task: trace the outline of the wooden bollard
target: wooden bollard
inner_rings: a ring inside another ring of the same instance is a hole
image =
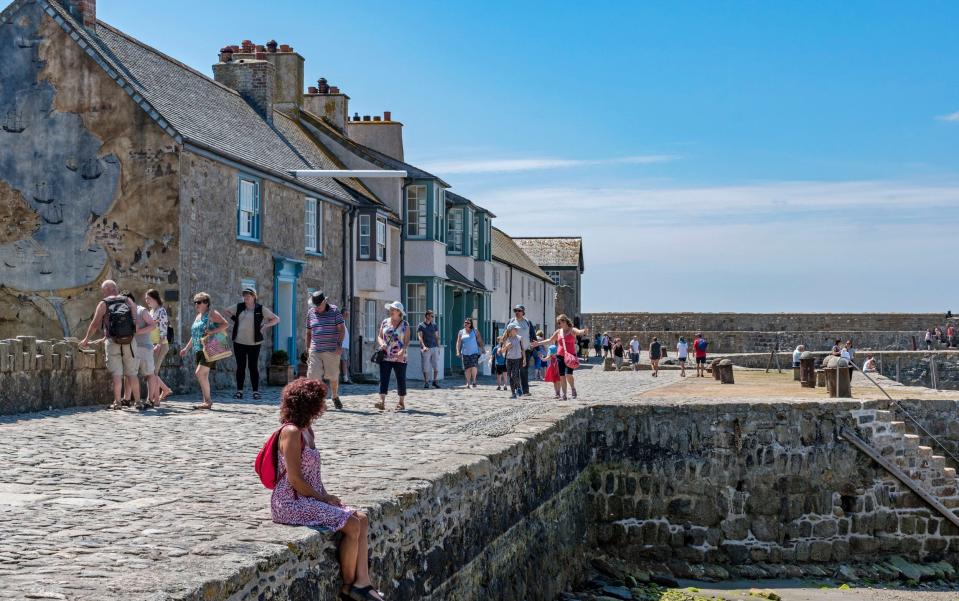
[[[802,354],[800,361],[800,382],[802,387],[811,388],[816,388],[816,379],[815,358],[808,350]]]
[[[722,360],[720,359],[714,359],[710,365],[710,370],[715,380],[720,381],[721,379],[720,372],[718,368],[719,365]]]
[[[801,370],[800,366],[794,366],[793,369],[793,375],[794,381],[800,381],[801,383]]]

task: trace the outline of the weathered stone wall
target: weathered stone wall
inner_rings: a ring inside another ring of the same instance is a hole
[[[194,314],[191,299],[196,292],[205,291],[211,295],[214,308],[222,311],[240,301],[241,280],[250,279],[256,281],[260,302],[279,313],[279,308],[274,306],[275,280],[274,257],[283,257],[303,262],[295,296],[297,326],[294,332],[301,350],[309,289],[323,290],[334,303],[343,304],[343,258],[345,251],[342,222],[343,209],[324,202],[324,254],[320,256],[305,253],[305,193],[267,179],[261,180],[261,202],[262,210],[261,243],[237,241],[237,194],[240,171],[233,167],[190,152],[184,152],[181,167],[181,195],[184,204],[182,272],[188,275],[183,284],[180,307],[186,317],[180,325],[180,340],[187,340]],[[214,384],[229,387],[236,364],[229,358],[214,373]],[[261,363],[266,366],[273,343],[268,339],[261,354]]]
[[[778,347],[782,351],[791,350],[802,343],[809,351],[824,351],[831,349],[836,339],[853,340],[855,347],[864,350],[911,350],[915,335],[917,344],[922,340],[916,333],[893,331],[853,331],[845,330],[823,331],[788,331],[784,332],[748,331],[703,331],[699,330],[677,331],[656,330],[644,331],[592,330],[591,331],[609,332],[612,337],[620,337],[627,342],[633,335],[637,335],[645,350],[654,336],[666,345],[667,351],[673,352],[680,337],[685,337],[689,343],[693,340],[697,332],[702,332],[709,343],[709,353],[744,353],[769,352]]]
[[[99,282],[110,277],[140,296],[148,288],[177,288],[177,210],[178,152],[173,142],[36,3],[25,3],[0,30],[0,47],[5,55],[0,65],[0,258],[0,338],[28,334],[44,337],[82,336],[99,298]]]
[[[0,415],[4,415],[112,403],[111,377],[106,370],[104,347],[100,344],[81,351],[77,339],[59,340],[39,340],[31,336],[20,336],[13,339],[0,340]],[[182,391],[186,388],[186,375],[176,354],[172,352],[167,355],[160,375],[173,390]]]
[[[583,321],[595,331],[640,332],[652,331],[719,332],[747,331],[764,332],[829,332],[833,331],[860,332],[869,332],[873,331],[918,333],[946,322],[943,314],[877,313],[849,314],[839,313],[636,313],[586,313]]]

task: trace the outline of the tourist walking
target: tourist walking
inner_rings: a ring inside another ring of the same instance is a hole
[[[432,374],[432,386],[439,389],[438,379],[440,368],[440,333],[432,310],[427,308],[422,322],[417,327],[417,338],[420,344],[422,354],[421,359],[424,384],[424,388],[430,388],[430,374]]]
[[[531,348],[531,354],[533,362],[534,372],[533,379],[538,381],[542,379],[544,375],[544,371],[546,367],[546,350],[542,347],[537,347],[535,348]],[[538,330],[536,333],[536,341],[542,340],[544,336],[543,330]]]
[[[658,377],[659,364],[663,351],[662,344],[658,341],[658,337],[653,337],[649,350],[650,361],[652,369],[652,377]]]
[[[497,344],[493,353],[494,372],[496,377],[497,386],[497,390],[508,390],[509,377],[507,371],[507,363],[504,342],[506,338],[506,333],[504,332]]]
[[[122,397],[124,381],[130,390],[135,391],[136,398],[140,397],[138,376],[139,362],[135,351],[134,338],[136,331],[134,316],[136,315],[136,304],[125,296],[120,295],[116,282],[112,280],[105,280],[101,285],[101,293],[102,299],[97,305],[83,340],[79,344],[80,348],[86,348],[90,343],[90,339],[96,329],[102,330],[106,354],[107,369],[111,376],[114,401],[110,409],[120,410],[123,406]]]
[[[340,311],[344,321],[344,335],[341,347],[340,372],[341,383],[348,384],[352,384],[350,373],[350,348],[349,313],[349,309],[344,309]]]
[[[933,335],[931,329],[927,329],[925,333],[924,340],[926,346],[926,350],[932,350],[933,346]]]
[[[279,410],[282,426],[278,436],[277,471],[278,476],[271,498],[271,512],[274,523],[320,528],[343,533],[343,537],[339,544],[339,557],[344,596],[358,600],[382,600],[381,594],[372,587],[369,573],[368,516],[347,505],[326,490],[322,480],[322,456],[316,448],[312,423],[325,412],[325,386],[321,381],[313,379],[297,379],[282,390]]]
[[[602,337],[598,332],[593,339],[593,346],[596,358],[601,358],[602,341]]]
[[[934,331],[934,337],[933,335],[934,340],[937,344],[937,349],[939,343],[945,343],[945,337],[941,328],[937,326]]]
[[[634,371],[639,371],[640,364],[641,346],[640,342],[637,336],[634,335],[630,341],[629,345],[630,349],[630,360]]]
[[[524,305],[520,304],[513,307],[513,319],[506,325],[517,325],[517,334],[522,342],[523,348],[526,355],[526,362],[521,371],[522,388],[523,394],[528,396],[531,394],[529,380],[529,363],[532,346],[532,342],[536,339],[534,326],[526,317],[526,310]]]
[[[581,330],[574,327],[571,321],[564,313],[556,318],[557,329],[550,338],[542,341],[536,341],[532,344],[537,346],[546,345],[556,345],[556,360],[563,400],[567,400],[567,388],[569,388],[573,399],[577,398],[573,372],[579,366],[578,359],[575,355],[575,340],[577,335],[588,334],[588,328]],[[558,390],[556,398],[560,398]]]
[[[708,343],[701,333],[697,333],[693,343],[693,349],[696,363],[697,377],[705,377],[705,368],[706,364]]]
[[[794,350],[792,357],[793,367],[795,368],[800,367],[801,356],[805,349],[804,345],[800,344]]]
[[[617,370],[621,368],[623,364],[624,360],[625,351],[620,338],[616,337],[613,341],[612,346],[612,352],[615,365]]]
[[[216,360],[207,360],[203,347],[204,341],[208,336],[224,332],[228,327],[228,322],[219,312],[211,308],[211,299],[208,293],[200,292],[193,296],[193,303],[196,311],[196,315],[191,327],[191,344],[183,346],[179,356],[184,357],[192,350],[196,363],[195,374],[202,394],[202,403],[192,406],[197,410],[207,410],[212,409],[212,403],[211,388],[209,380],[209,372],[215,366]]]
[[[588,336],[581,336],[578,340],[580,357],[585,361],[588,362],[589,356],[589,352],[590,340]]]
[[[685,337],[681,336],[677,344],[677,352],[678,360],[681,370],[680,377],[686,377],[686,366],[688,355],[689,345]]]
[[[224,315],[233,322],[232,340],[236,367],[235,377],[236,389],[233,399],[244,399],[245,375],[249,372],[253,400],[260,400],[259,385],[259,357],[262,343],[265,337],[266,331],[279,323],[281,319],[268,308],[259,303],[256,289],[249,286],[240,291],[243,300],[234,307],[224,310]]]
[[[610,356],[612,348],[612,341],[608,333],[604,333],[601,340],[601,343],[603,351],[603,358]]]
[[[173,392],[171,388],[165,384],[160,376],[162,364],[169,350],[169,336],[170,326],[169,315],[164,305],[159,291],[155,289],[150,289],[145,293],[144,301],[156,326],[151,332],[152,353],[154,364],[154,388],[148,395],[148,402],[155,408],[160,407],[163,400]]]
[[[955,332],[955,328],[953,323],[947,323],[946,333],[947,341],[948,348],[954,348],[956,344]]]
[[[518,329],[516,325],[511,323],[506,328],[501,344],[501,349],[506,358],[511,394],[511,398],[516,398],[523,395],[521,371],[526,360],[526,354],[522,345],[522,341],[517,334]]]
[[[466,382],[465,385],[468,389],[471,385],[474,390],[477,386],[478,361],[480,356],[485,350],[485,346],[480,333],[475,329],[473,321],[470,317],[464,320],[464,327],[457,333],[456,348],[456,355],[461,358]]]
[[[339,375],[343,341],[346,334],[345,321],[338,307],[330,303],[323,292],[317,291],[311,295],[312,306],[308,311],[306,325],[307,332],[306,345],[309,350],[307,373],[308,378],[328,381],[334,406],[341,410],[343,406],[338,394],[339,388]]]
[[[147,387],[145,400],[141,395],[140,386],[136,387],[136,396],[134,404],[139,411],[145,409],[152,404],[152,394],[156,386],[155,364],[153,352],[152,334],[156,329],[156,324],[147,307],[140,305],[136,305],[136,313],[135,322],[136,328],[135,341],[136,353],[138,361],[138,376],[144,377]],[[135,303],[136,299],[132,293],[126,292],[125,296]],[[132,391],[128,390],[126,394],[130,395]]]
[[[381,322],[377,337],[380,358],[379,401],[375,406],[379,410],[385,410],[385,401],[389,386],[391,373],[396,373],[397,389],[399,399],[395,409],[399,411],[405,410],[405,399],[407,392],[407,355],[411,337],[410,327],[405,318],[405,309],[403,304],[397,300],[385,306],[389,313],[388,317]]]

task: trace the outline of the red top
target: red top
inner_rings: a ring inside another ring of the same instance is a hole
[[[706,350],[705,345],[701,345],[700,342],[705,340],[701,338],[695,339],[693,345],[696,358],[697,357],[706,357]]]

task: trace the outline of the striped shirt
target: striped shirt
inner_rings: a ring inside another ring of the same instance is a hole
[[[340,311],[335,305],[329,304],[326,311],[321,312],[315,307],[309,308],[306,327],[311,331],[311,339],[310,352],[339,352],[341,348],[339,339],[338,326],[346,324]]]

